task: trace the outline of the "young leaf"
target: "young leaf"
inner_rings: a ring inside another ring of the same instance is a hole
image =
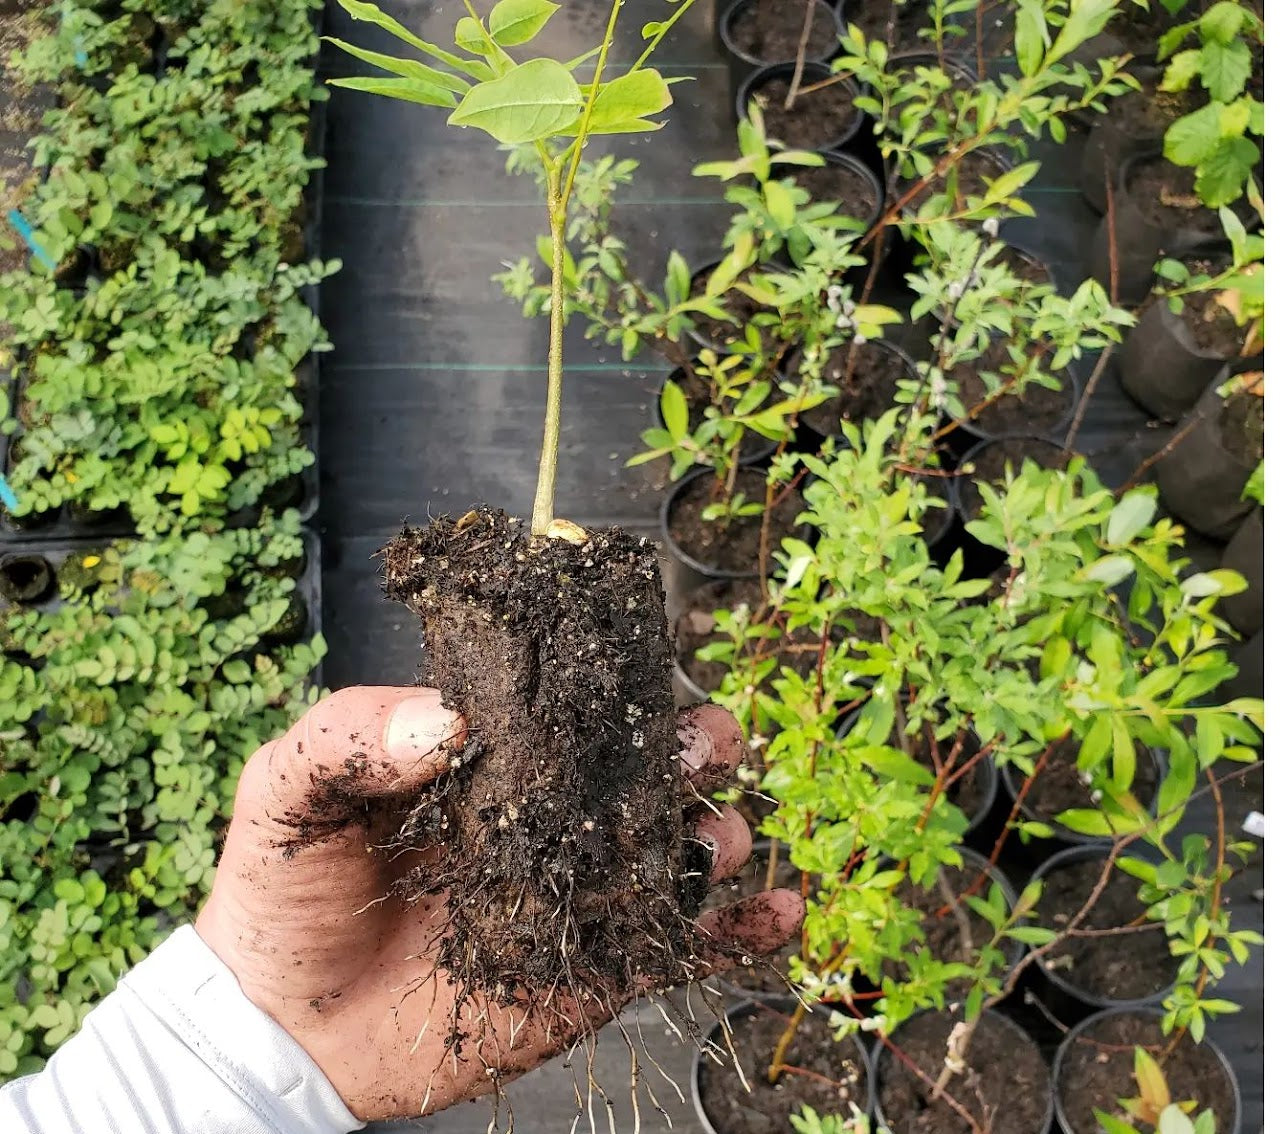
[[[1106,542],[1113,547],[1127,546],[1154,518],[1157,508],[1156,496],[1152,493],[1134,491],[1127,494],[1117,503],[1108,519],[1106,531]]]
[[[548,0],[499,0],[489,16],[488,25],[491,36],[500,46],[509,47],[523,44],[534,38],[560,6]]]
[[[406,78],[352,77],[329,80],[333,86],[394,98],[419,104],[452,108],[456,105],[457,99],[453,93],[443,87],[420,80]]]
[[[1191,1121],[1183,1111],[1176,1105],[1171,1104],[1164,1107],[1160,1114],[1157,1129],[1158,1134],[1195,1134],[1195,1129]]]
[[[659,113],[671,106],[672,98],[667,83],[656,69],[647,68],[609,81],[601,87],[592,109],[589,133],[633,132],[639,130],[658,128],[658,124],[642,121],[649,116]]]
[[[457,76],[428,66],[420,62],[367,50],[335,37],[323,37],[329,42],[356,58],[394,74],[442,87],[460,94],[465,93],[470,84]]]
[[[1155,1059],[1141,1046],[1134,1048],[1135,1067],[1134,1072],[1141,1098],[1157,1113],[1169,1105],[1171,1100],[1169,1089],[1164,1075]]]
[[[341,7],[354,19],[361,22],[371,22],[426,54],[476,79],[483,80],[491,73],[486,66],[459,57],[421,39],[391,17],[382,12],[376,5],[365,0],[337,0]]]
[[[663,387],[660,399],[660,406],[663,420],[673,440],[678,441],[688,436],[689,415],[687,402],[684,393],[676,383],[667,380]]]
[[[509,145],[545,140],[562,131],[576,119],[582,108],[583,96],[571,72],[560,63],[549,59],[535,59],[519,65],[500,77],[475,85],[463,98],[448,120],[451,125],[475,126],[489,134],[502,144]]]

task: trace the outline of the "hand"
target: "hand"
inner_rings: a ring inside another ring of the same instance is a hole
[[[504,1080],[535,1067],[567,1046],[570,1038],[538,1025],[538,1010],[481,1005],[495,1035],[516,1037],[484,1055],[445,1059],[445,1037],[455,1001],[454,986],[423,949],[448,918],[443,895],[408,905],[392,895],[392,883],[412,863],[377,850],[378,830],[394,830],[396,809],[444,769],[465,738],[465,722],[442,705],[435,690],[371,687],[345,689],[314,706],[285,736],[259,749],[245,767],[212,893],[196,921],[197,932],[236,976],[246,996],[287,1030],[316,1062],[356,1116],[365,1121],[429,1113],[494,1089],[485,1064],[503,1067]],[[724,954],[769,954],[796,934],[805,909],[798,894],[777,889],[707,913],[698,921],[707,938],[708,969],[729,967]],[[742,734],[730,715],[710,705],[687,711],[682,730],[684,770],[694,783],[709,783],[738,765],[743,753]],[[692,833],[711,847],[711,882],[725,881],[739,871],[750,855],[751,833],[737,812],[707,810]],[[583,1034],[606,1021],[602,1014],[581,1020]]]

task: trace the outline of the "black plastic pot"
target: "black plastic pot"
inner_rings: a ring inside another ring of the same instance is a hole
[[[872,217],[855,219],[865,220],[869,229],[882,214],[885,203],[885,189],[882,177],[876,173],[868,163],[855,156],[835,150],[823,150],[819,152],[824,159],[827,166],[841,171],[871,187],[876,200]],[[791,166],[785,163],[777,163],[773,168],[775,177],[794,176],[801,171],[812,167]]]
[[[778,444],[758,434],[748,431],[743,440],[739,459],[741,464],[751,466],[767,461],[776,450]],[[661,388],[652,401],[652,419],[655,427],[665,429],[661,408]],[[678,367],[670,372],[667,380],[683,387],[684,370]],[[700,420],[690,417],[690,431],[696,428]]]
[[[718,1022],[709,1031],[705,1039],[693,1053],[690,1072],[690,1092],[699,1123],[706,1134],[723,1134],[712,1122],[703,1105],[702,1090],[702,1068],[708,1064],[707,1048],[714,1046],[722,1050],[727,1049],[723,1034],[724,1022]],[[795,1007],[795,999],[787,998],[768,1002],[759,999],[734,1005],[725,1015],[731,1028],[740,1027],[745,1030],[754,1018],[765,1012],[771,1011],[789,1014]],[[857,1100],[867,1114],[874,1108],[874,1088],[871,1062],[860,1039],[854,1036],[840,1042],[855,1051],[864,1069],[866,1092],[864,1100]],[[826,1009],[819,1007],[814,1012],[826,1013]]]
[[[1164,256],[1175,256],[1221,239],[1220,231],[1200,230],[1193,226],[1177,226],[1160,211],[1153,210],[1147,197],[1130,191],[1130,187],[1137,173],[1151,162],[1166,162],[1159,149],[1137,153],[1128,159],[1118,172],[1114,196],[1114,226],[1109,225],[1106,217],[1101,218],[1095,232],[1088,260],[1088,273],[1110,291],[1112,274],[1110,241],[1113,226],[1116,248],[1116,300],[1123,305],[1136,306],[1147,296],[1154,279],[1154,264]]]
[[[995,805],[999,789],[999,780],[994,762],[988,755],[975,766],[974,773],[978,776],[981,789],[981,802],[973,815],[967,816],[969,823],[965,833],[965,841],[970,841],[984,829]],[[858,717],[858,712],[848,713],[835,731],[836,739],[843,739],[850,733]],[[992,876],[998,880],[1012,899],[1016,899],[1016,895],[1007,879],[996,866],[991,866]],[[971,737],[966,741],[960,761],[962,765],[975,751],[976,740]],[[961,848],[961,854],[973,861],[985,861],[982,855],[968,848]],[[949,747],[952,741],[941,742],[944,747]]]
[[[1155,477],[1164,507],[1187,526],[1212,539],[1227,540],[1234,534],[1254,507],[1253,501],[1242,501],[1241,495],[1256,466],[1235,453],[1227,442],[1221,419],[1223,402],[1216,390],[1228,377],[1224,367],[1211,382],[1185,421],[1200,420],[1155,467]]]
[[[1119,1000],[1094,993],[1071,982],[1046,965],[1044,958],[1037,956],[1033,962],[1037,976],[1037,994],[1051,1015],[1064,1023],[1073,1024],[1100,1010],[1116,1008],[1129,1009],[1158,1005],[1168,994],[1172,984],[1148,995],[1130,1000]],[[1032,875],[1031,882],[1039,881],[1059,869],[1084,861],[1105,859],[1110,852],[1108,846],[1073,846],[1056,853],[1040,865]],[[1142,857],[1136,848],[1132,856]],[[1116,948],[1124,948],[1124,944],[1117,944]]]
[[[1262,630],[1264,599],[1264,533],[1262,508],[1256,508],[1246,517],[1224,550],[1221,567],[1241,573],[1248,583],[1248,589],[1240,594],[1228,596],[1220,600],[1219,610],[1243,637],[1250,637]]]
[[[37,553],[12,553],[0,557],[0,598],[19,605],[32,605],[42,602],[52,593],[55,583],[54,569],[47,558]]]
[[[881,1104],[881,1070],[893,1056],[884,1041],[880,1039],[873,1050],[871,1062],[874,1078],[872,1092],[875,1103],[875,1126],[877,1130],[892,1131],[893,1127]],[[1011,1049],[1018,1046],[1034,1049],[1036,1045],[1030,1035],[1017,1023],[1001,1011],[989,1011],[980,1018],[979,1026],[1006,1028],[1009,1032],[1008,1044]],[[1027,1134],[1048,1134],[1053,1129],[1054,1113],[1051,1069],[1046,1067],[1048,1083],[1046,1094],[1044,1119],[1036,1131],[1028,1131]],[[909,1027],[910,1021],[927,1014],[922,1012],[913,1016],[900,1027]]]
[[[856,154],[858,150],[855,144],[868,122],[864,110],[853,107],[853,99],[863,92],[852,78],[845,78],[842,84],[832,84],[839,89],[847,89],[850,108],[848,121],[838,132],[813,144],[793,141],[783,135],[773,138],[789,149],[850,150]],[[774,80],[789,81],[794,73],[794,63],[774,63],[759,68],[746,77],[736,89],[735,110],[738,121],[747,118],[751,98],[764,86]],[[826,63],[806,63],[802,72],[802,83],[807,86],[832,78],[835,74]]]
[[[708,700],[712,691],[704,688],[695,681],[685,668],[682,661],[682,645],[679,635],[679,622],[696,603],[714,599],[718,603],[713,609],[728,608],[728,602],[715,597],[715,592],[731,584],[731,580],[716,579],[705,583],[690,592],[681,604],[674,619],[676,646],[674,658],[674,676],[677,689],[689,703],[698,703]]]
[[[1052,1079],[1054,1110],[1059,1129],[1064,1134],[1094,1134],[1096,1127],[1092,1126],[1088,1129],[1078,1129],[1071,1125],[1062,1101],[1061,1078],[1070,1046],[1101,1020],[1116,1015],[1140,1015],[1159,1020],[1161,1014],[1155,1010],[1114,1007],[1093,1014],[1078,1023],[1063,1039],[1055,1055],[1052,1067]],[[1242,1128],[1243,1102],[1239,1082],[1234,1069],[1221,1050],[1213,1041],[1206,1038],[1197,1045],[1211,1051],[1220,1063],[1234,1099],[1235,1106],[1234,1121],[1228,1126],[1217,1125],[1217,1134],[1240,1134]],[[1169,1084],[1176,1098],[1194,1096],[1195,1084]],[[1111,1058],[1125,1058],[1132,1066],[1132,1055],[1118,1056],[1113,1054]],[[1192,1042],[1185,1036],[1181,1042]],[[1219,1124],[1223,1116],[1218,1115]]]
[[[721,49],[728,61],[731,91],[736,91],[751,73],[766,65],[780,63],[794,67],[795,51],[785,57],[757,58],[735,44],[733,30],[742,21],[751,17],[759,0],[735,0],[718,16],[717,27]],[[835,58],[841,50],[836,36],[840,30],[834,8],[820,0],[814,7],[813,33],[806,51],[806,61],[824,64]],[[830,40],[830,47],[820,54],[812,54],[811,50],[816,34]],[[807,0],[791,0],[803,19]],[[820,23],[828,26],[820,29]]]
[[[966,577],[973,578],[992,574],[1007,560],[1007,552],[979,541],[966,530],[966,525],[975,518],[976,514],[966,501],[964,489],[973,479],[971,474],[956,475],[952,485],[957,521],[953,526],[956,538],[955,548],[963,552]],[[1048,437],[1036,435],[1011,435],[981,441],[968,450],[959,458],[958,465],[961,469],[991,446],[1023,442],[1035,443],[1037,448],[1044,446],[1046,451],[1056,451],[1065,455],[1067,451],[1061,443]],[[1020,464],[1012,469],[1015,476],[1020,468]]]
[[[860,351],[895,355],[903,365],[910,379],[919,381],[919,373],[911,354],[901,346],[887,339],[871,339],[856,349]],[[818,410],[824,406],[802,412],[797,419],[803,431],[810,435],[809,441],[816,447],[829,438],[837,438],[839,443],[844,444],[842,431],[838,428],[834,431],[824,427],[825,423],[820,422]],[[876,406],[866,416],[870,419],[877,419],[898,404],[891,394],[888,403]]]
[[[659,515],[662,538],[665,545],[682,565],[705,579],[735,579],[754,578],[759,573],[754,566],[748,570],[729,570],[699,559],[684,550],[673,537],[670,525],[671,513],[674,506],[700,478],[714,475],[710,469],[699,469],[687,475],[671,487],[664,497]],[[743,477],[755,476],[764,477],[765,473],[759,469],[744,467],[738,470],[739,484]]]
[[[1244,697],[1262,698],[1264,694],[1265,655],[1264,650],[1264,630],[1260,629],[1255,634],[1242,642],[1232,644],[1228,649],[1228,660],[1237,667],[1238,672],[1220,687],[1219,694],[1223,701]]]
[[[1043,814],[1025,804],[1020,810],[1019,819],[1043,822],[1053,829],[1055,835],[1050,839],[1035,839],[1025,848],[1041,863],[1063,850],[1074,847],[1096,847],[1109,848],[1113,840],[1107,836],[1091,836],[1072,831],[1056,822],[1052,816]],[[1147,810],[1154,811],[1159,785],[1163,782],[1167,769],[1166,760],[1161,752],[1140,746],[1135,750],[1140,759],[1151,762],[1156,768],[1157,789]],[[999,770],[1003,788],[1010,801],[1017,799],[1025,780],[1021,772],[1008,763]]]
[[[1077,375],[1074,363],[1069,363],[1064,369],[1056,372],[1056,376],[1061,384],[1062,390],[1067,399],[1067,405],[1060,416],[1044,434],[1053,437],[1064,435],[1069,428],[1080,402],[1081,394],[1081,384]],[[976,442],[997,440],[1016,435],[1005,432],[993,432],[982,427],[980,414],[977,419],[966,421],[953,433],[949,447],[954,452],[967,451]],[[1018,396],[1004,395],[1015,402],[1019,400]]]
[[[701,329],[696,326],[687,331],[687,336],[692,344],[691,356],[703,350],[709,350],[718,355],[726,354],[726,345],[716,341]],[[695,282],[700,276],[712,274],[722,261],[721,257],[701,264],[690,273],[690,280]],[[775,261],[769,261],[761,270],[772,272],[781,272],[786,270],[786,266]],[[786,351],[781,344],[775,344],[779,355],[785,355]],[[742,278],[749,276],[753,270],[749,269]],[[734,334],[740,333],[741,328],[734,328]],[[770,345],[766,339],[765,346]]]
[[[717,26],[727,11],[736,5],[737,0],[715,0],[713,8],[713,17]],[[842,5],[831,0],[820,0],[835,11]],[[720,46],[722,51],[726,49],[722,40]],[[842,30],[844,25],[840,25]]]
[[[1141,128],[1127,122],[1116,113],[1120,103],[1132,100],[1149,100],[1151,96],[1144,90],[1137,90],[1123,96],[1112,104],[1109,113],[1094,117],[1081,154],[1080,163],[1080,189],[1087,203],[1100,214],[1105,214],[1107,206],[1107,183],[1116,184],[1119,172],[1128,160],[1137,154],[1160,148],[1164,131]],[[1140,79],[1159,74],[1153,67],[1131,67],[1130,72]]]
[[[1228,356],[1204,350],[1197,345],[1185,320],[1172,312],[1167,300],[1161,299],[1148,307],[1135,326],[1130,329],[1120,349],[1118,360],[1120,383],[1128,395],[1143,409],[1164,421],[1175,421],[1192,408],[1228,360]]]

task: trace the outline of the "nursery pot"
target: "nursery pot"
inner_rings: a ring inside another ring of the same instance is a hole
[[[999,781],[993,759],[988,755],[976,764],[970,773],[976,786],[975,798],[969,807],[961,807],[969,822],[964,835],[967,841],[982,828],[990,816],[995,804],[999,788]],[[859,714],[853,712],[847,714],[835,731],[836,740],[844,739],[851,732]],[[969,734],[965,739],[958,766],[962,766],[977,749],[976,738]],[[1008,894],[1013,895],[1013,891],[1007,880],[997,867],[991,866],[992,877],[998,880]],[[972,861],[985,861],[980,854],[962,847],[962,854]],[[954,742],[950,739],[940,742],[940,748],[948,748]],[[892,734],[886,743],[897,744]]]
[[[725,328],[725,339],[719,340],[707,330],[694,324],[687,332],[688,338],[692,341],[694,348],[690,353],[694,356],[702,350],[710,350],[721,357],[728,353],[727,346],[741,335],[741,325],[753,314],[760,309],[754,302],[731,286],[719,299],[721,303],[740,301],[744,306],[738,314],[740,322],[738,326],[726,325],[723,321],[713,320],[713,326]],[[785,353],[784,346],[771,337],[770,329],[762,328],[762,338],[765,349],[773,351],[779,362]],[[689,274],[692,282],[705,275],[709,276],[722,263],[720,258],[701,264]],[[776,261],[772,261],[762,266],[765,271],[786,271],[785,267]],[[739,277],[744,278],[750,275],[750,270]],[[697,289],[691,288],[691,293]]]
[[[1145,90],[1135,90],[1114,101],[1106,114],[1094,117],[1080,157],[1080,189],[1087,203],[1100,214],[1105,214],[1107,207],[1107,180],[1115,187],[1119,171],[1134,154],[1161,148],[1164,130],[1147,121],[1130,121],[1121,108],[1135,102],[1151,103],[1151,95]],[[1155,67],[1135,67],[1130,70],[1141,79],[1156,78],[1159,72]]]
[[[795,66],[793,62],[768,64],[749,74],[736,89],[735,108],[737,120],[747,119],[750,100],[758,95],[767,99],[764,114],[767,135],[787,148],[806,150],[839,150],[853,147],[867,121],[864,111],[854,106],[852,100],[863,92],[851,78],[846,77],[802,98],[790,112],[783,110],[783,103]],[[808,87],[833,78],[835,74],[827,63],[805,63],[802,73],[802,87]]]
[[[1114,228],[1115,252],[1116,300],[1123,305],[1135,306],[1145,298],[1153,283],[1155,262],[1162,257],[1181,254],[1220,238],[1221,227],[1216,214],[1205,208],[1188,209],[1175,216],[1168,210],[1153,206],[1150,188],[1142,186],[1140,178],[1158,166],[1178,170],[1165,160],[1159,148],[1138,153],[1128,159],[1118,172],[1114,195],[1114,225],[1109,225],[1106,217],[1101,218],[1095,232],[1088,262],[1089,274],[1110,291],[1112,274],[1111,237]]]
[[[814,445],[833,437],[843,442],[842,421],[858,422],[877,419],[896,406],[897,380],[888,381],[895,372],[911,381],[920,382],[919,372],[910,354],[902,347],[886,339],[870,339],[856,348],[851,342],[831,352],[839,357],[839,364],[830,356],[822,379],[842,390],[829,401],[799,414],[799,424],[812,438]],[[831,375],[844,376],[838,372],[847,365],[847,350],[857,350],[858,356],[851,379],[853,388],[847,389]],[[864,375],[881,379],[872,390],[866,388]]]
[[[1052,1016],[1068,1024],[1073,1024],[1101,1009],[1120,1008],[1138,1008],[1158,1005],[1170,992],[1177,969],[1176,959],[1170,957],[1166,979],[1161,975],[1159,988],[1131,996],[1112,996],[1084,986],[1084,981],[1071,979],[1072,970],[1050,956],[1037,956],[1034,962],[1038,995]],[[1157,929],[1143,931],[1140,949],[1122,935],[1081,940],[1094,943],[1094,963],[1090,971],[1112,959],[1114,966],[1128,972],[1137,956],[1156,956],[1145,951],[1163,947],[1163,935]],[[1069,847],[1048,858],[1034,873],[1031,880],[1047,883],[1040,901],[1040,924],[1048,924],[1049,914],[1044,911],[1050,896],[1049,878],[1056,873],[1094,861],[1103,862],[1110,851],[1106,845]],[[1117,885],[1137,887],[1138,881],[1114,867],[1104,894]],[[1083,896],[1065,914],[1074,916],[1097,880],[1087,877],[1077,888]],[[1138,850],[1128,857],[1144,857]],[[1139,913],[1143,907],[1135,899]]]
[[[1014,437],[1026,432],[1041,436],[1057,437],[1065,434],[1069,428],[1080,402],[1081,388],[1073,362],[1053,373],[1061,388],[1056,391],[1039,384],[1029,384],[1022,394],[1006,394],[998,398],[974,418],[965,419],[947,440],[953,452],[966,452],[975,442]],[[981,363],[988,361],[984,358],[971,365],[981,370]],[[1038,420],[1026,420],[1033,414],[1037,415]]]
[[[1120,382],[1126,393],[1143,409],[1164,421],[1175,421],[1192,408],[1216,374],[1221,371],[1229,356],[1199,347],[1184,317],[1173,313],[1167,300],[1159,299],[1148,307],[1139,320],[1128,332],[1119,352],[1118,359]]]
[[[858,1082],[845,1085],[845,1089],[863,1088],[862,1098],[847,1099],[840,1097],[834,1087],[814,1095],[813,1080],[790,1075],[785,1082],[796,1089],[792,1098],[780,1097],[777,1091],[763,1089],[767,1083],[765,1076],[775,1041],[774,1028],[766,1032],[761,1023],[766,1016],[776,1016],[779,1029],[797,1004],[793,997],[766,1003],[758,1000],[735,1005],[724,1015],[734,1035],[733,1046],[744,1077],[754,1085],[750,1094],[744,1091],[733,1068],[733,1056],[722,1056],[723,1068],[716,1065],[707,1054],[708,1049],[729,1050],[724,1035],[724,1021],[717,1022],[693,1054],[690,1073],[690,1091],[699,1123],[706,1134],[745,1134],[746,1122],[732,1125],[724,1121],[718,1111],[734,1099],[753,1100],[766,1107],[772,1099],[778,1111],[775,1115],[752,1111],[752,1130],[767,1121],[773,1129],[784,1130],[790,1113],[806,1101],[822,1114],[846,1109],[848,1102],[854,1102],[866,1113],[873,1108],[871,1065],[863,1045],[856,1035],[840,1042],[839,1049]],[[827,1010],[819,1006],[806,1016],[801,1035],[818,1028],[830,1029],[825,1019]],[[710,1076],[722,1072],[728,1086],[718,1090]]]
[[[691,703],[707,701],[713,689],[703,685],[711,680],[709,674],[698,673],[696,677],[685,664],[684,657],[692,641],[698,641],[709,633],[705,627],[692,625],[699,614],[709,620],[714,610],[735,608],[744,601],[753,606],[760,601],[758,580],[754,577],[739,579],[714,579],[699,586],[686,597],[675,618],[675,675],[677,687]]]
[[[799,46],[799,38],[807,6],[807,0],[789,0],[786,6],[793,12],[795,19],[795,42],[789,50],[751,51],[757,44],[747,45],[742,42],[750,35],[744,35],[757,13],[760,0],[737,0],[725,9],[718,19],[717,27],[721,48],[728,60],[730,91],[736,91],[751,73],[766,65],[782,62],[793,68]],[[806,61],[825,63],[835,58],[840,49],[838,37],[840,29],[837,23],[835,9],[820,0],[814,7],[812,27],[806,50]],[[772,0],[775,5],[782,5],[785,0]]]
[[[1024,848],[1040,862],[1062,850],[1071,847],[1110,847],[1112,840],[1109,836],[1092,836],[1073,831],[1059,824],[1053,817],[1057,812],[1049,813],[1023,802],[1018,818],[1046,823],[1055,832],[1052,838],[1034,840]],[[1166,762],[1162,752],[1137,745],[1136,754],[1142,766],[1144,784],[1150,784],[1150,800],[1146,801],[1147,809],[1153,812],[1160,787],[1166,774]],[[1010,764],[1006,764],[999,770],[1003,788],[1011,802],[1017,799],[1026,779],[1022,773]],[[1057,810],[1066,810],[1065,806]]]
[[[743,439],[739,460],[742,465],[755,465],[767,461],[777,448],[777,443],[748,430]],[[683,368],[677,366],[667,375],[667,380],[675,383],[685,393],[687,401],[689,393],[686,374]],[[655,426],[661,429],[666,429],[661,410],[661,388],[654,396],[652,407],[652,419]],[[695,428],[702,418],[690,405],[690,429]],[[774,399],[765,399],[767,404]]]
[[[55,583],[55,573],[49,561],[42,555],[31,553],[14,553],[0,557],[0,597],[16,604],[30,605],[41,602],[52,593]]]
[[[714,0],[713,11],[713,19],[717,26],[727,11],[736,5],[737,0]],[[828,0],[820,0],[835,11],[840,7],[839,3]],[[725,46],[721,40],[720,46],[723,51]]]
[[[761,516],[736,521],[718,531],[730,537],[723,540],[700,519],[701,510],[694,502],[700,498],[709,503],[713,489],[712,469],[701,469],[688,474],[669,489],[662,502],[659,519],[663,541],[679,562],[705,579],[744,579],[757,577]],[[778,547],[783,536],[796,534],[792,527],[794,519],[805,507],[798,491],[792,490],[784,506],[777,503],[770,517],[770,560],[772,566],[772,549]],[[766,487],[766,472],[750,466],[738,468],[734,493],[743,492],[763,503]]]
[[[983,1079],[984,1094],[996,1097],[1002,1087],[1009,1092],[1004,1106],[1025,1106],[1027,1112],[1017,1114],[1005,1129],[1020,1129],[1030,1134],[1049,1134],[1053,1127],[1054,1115],[1051,1071],[1031,1036],[1007,1015],[992,1009],[979,1018],[978,1028],[966,1055],[966,1064]],[[907,1068],[895,1069],[896,1056],[883,1038],[875,1046],[871,1061],[874,1077],[875,1129],[894,1132],[893,1117],[902,1121],[897,1130],[903,1134],[917,1128],[918,1112],[929,1106],[928,1095],[931,1088]],[[947,1013],[928,1010],[916,1013],[894,1031],[888,1042],[898,1047],[909,1046],[913,1031],[928,1029],[932,1032],[929,1042],[937,1067],[933,1077],[940,1073],[948,1038],[960,1017]],[[1043,1082],[1043,1100],[1029,1094],[1023,1075],[1032,1075]],[[890,1114],[895,1105],[910,1109],[910,1114]],[[921,1066],[920,1051],[914,1051],[911,1060]],[[950,1105],[943,1099],[931,1105],[946,1108]],[[963,1084],[965,1076],[957,1076],[951,1083]]]
[[[1224,551],[1221,566],[1242,574],[1248,584],[1248,589],[1238,594],[1226,596],[1220,600],[1219,610],[1243,637],[1250,637],[1260,631],[1263,625],[1264,585],[1263,555],[1264,549],[1263,509],[1259,507],[1251,511],[1231,539]]]
[[[1242,451],[1233,421],[1225,420],[1231,405],[1218,396],[1217,389],[1229,376],[1225,366],[1210,383],[1184,422],[1198,421],[1175,447],[1155,465],[1155,477],[1164,507],[1190,528],[1212,539],[1226,540],[1236,531],[1254,506],[1253,501],[1241,500],[1241,495],[1257,464],[1257,459]],[[1256,395],[1241,393],[1230,400],[1236,403]]]
[[[824,167],[796,166],[785,163],[776,163],[773,168],[776,176],[795,178],[802,188],[807,188],[806,181],[816,178],[829,182],[861,185],[864,189],[863,197],[872,203],[857,216],[848,207],[847,199],[828,193],[820,195],[810,191],[811,201],[835,200],[839,205],[838,213],[865,222],[868,231],[882,214],[885,202],[885,189],[882,177],[860,158],[834,150],[824,150],[819,153],[826,163]],[[855,269],[855,273],[865,273],[866,269]]]
[[[975,498],[969,487],[977,479],[990,483],[1004,477],[1003,462],[999,468],[985,468],[994,452],[1012,467],[1013,474],[1017,475],[1024,461],[1030,459],[1044,468],[1051,459],[1055,461],[1055,467],[1064,467],[1070,455],[1061,443],[1050,438],[1028,434],[1013,435],[981,441],[963,454],[958,461],[960,469],[976,461],[974,473],[962,473],[955,478],[952,486],[957,517],[957,545],[964,555],[965,575],[972,578],[991,574],[1006,561],[1007,553],[1002,549],[980,542],[966,530],[967,524],[975,518],[981,508],[981,495]]]
[[[1099,1031],[1106,1035],[1110,1029],[1122,1027],[1125,1018],[1144,1021],[1143,1032],[1150,1036],[1141,1043],[1168,1043],[1160,1027],[1161,1012],[1151,1009],[1110,1008],[1086,1017],[1064,1037],[1056,1053],[1052,1069],[1054,1111],[1061,1134],[1093,1134],[1099,1128],[1091,1112],[1095,1106],[1107,1113],[1120,1113],[1119,1096],[1135,1097],[1132,1054],[1119,1054],[1111,1046],[1097,1049],[1103,1058],[1097,1062],[1116,1066],[1117,1101],[1089,1098],[1084,1100],[1086,1106],[1072,1106],[1072,1099],[1082,1096],[1085,1085],[1077,1081],[1075,1058],[1083,1049],[1083,1044]],[[1218,1098],[1212,1101],[1233,1104],[1233,1116],[1229,1121],[1216,1104],[1213,1108],[1217,1122],[1217,1134],[1241,1134],[1243,1102],[1237,1074],[1219,1047],[1207,1037],[1197,1044],[1184,1035],[1168,1060],[1185,1061],[1183,1066],[1165,1068],[1172,1096],[1179,1100],[1190,1098],[1197,1102],[1196,1114],[1207,1106],[1205,1098],[1198,1094],[1212,1075],[1220,1074]]]

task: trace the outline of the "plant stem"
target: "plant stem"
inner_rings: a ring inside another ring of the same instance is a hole
[[[793,109],[802,80],[807,49],[811,35],[817,0],[808,0],[801,34],[797,50],[795,67],[784,105],[784,109],[789,112]]]
[[[551,320],[548,357],[547,394],[542,445],[531,525],[531,532],[534,537],[544,537],[554,516],[554,502],[560,430],[563,377],[565,216],[564,202],[559,192],[558,169],[547,180],[547,204],[552,243]]]

